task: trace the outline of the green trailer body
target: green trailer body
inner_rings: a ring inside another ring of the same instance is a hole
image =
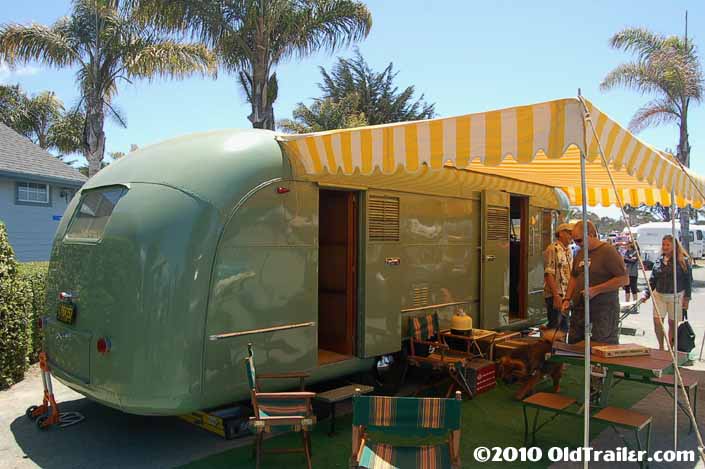
[[[57,230],[49,270],[47,310],[45,320],[45,347],[55,376],[64,383],[92,399],[130,413],[150,415],[178,415],[248,398],[243,362],[249,341],[256,345],[259,371],[266,372],[309,370],[315,382],[371,369],[379,356],[400,352],[406,332],[405,325],[408,316],[437,310],[445,324],[459,307],[472,315],[477,326],[496,329],[525,327],[544,320],[542,250],[549,239],[556,214],[567,205],[552,188],[470,173],[436,184],[431,173],[409,184],[409,177],[304,176],[277,143],[274,133],[260,130],[226,130],[182,137],[139,150],[92,177],[71,202]],[[319,196],[322,188],[354,192],[358,205],[354,352],[344,360],[322,365],[319,361]],[[509,305],[509,243],[486,225],[491,216],[510,216],[509,192],[526,201],[523,241],[527,268],[524,273],[525,306],[522,318],[511,317]],[[69,235],[82,201],[91,194],[121,187],[123,191],[99,236],[84,239]],[[380,201],[396,203],[398,232],[391,240],[371,237],[373,214]],[[70,325],[58,320],[56,315],[62,293],[75,305],[75,321]],[[98,352],[98,339],[109,339],[109,352]]]

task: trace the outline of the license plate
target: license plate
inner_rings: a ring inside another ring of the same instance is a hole
[[[73,324],[75,317],[75,313],[76,309],[74,304],[70,303],[59,303],[57,314],[57,319],[62,322],[69,324]]]

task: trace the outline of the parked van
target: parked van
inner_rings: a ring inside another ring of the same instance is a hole
[[[690,228],[693,233],[693,235],[691,243],[690,252],[693,258],[701,258],[705,256],[705,226],[701,225],[690,225]]]
[[[653,222],[640,225],[633,228],[646,269],[650,269],[654,262],[661,254],[661,243],[664,236],[672,234],[672,226],[671,222]],[[689,228],[690,253],[692,257],[702,257],[703,245],[702,238],[698,243],[696,236],[696,232],[700,229],[702,237],[702,229],[691,225]],[[676,229],[677,237],[682,240],[680,227],[680,223],[676,223]]]

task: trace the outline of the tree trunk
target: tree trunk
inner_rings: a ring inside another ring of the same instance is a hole
[[[251,104],[252,112],[248,118],[251,122],[254,128],[274,130],[274,125],[272,103],[270,99],[269,84],[270,75],[269,40],[267,27],[263,12],[259,13],[257,28],[255,33],[254,56],[251,57],[252,63],[252,79],[251,84],[252,88],[249,94]]]
[[[680,126],[678,153],[678,158],[685,167],[689,167],[689,159],[690,149],[688,132],[687,127],[687,110],[683,112],[683,117]],[[689,231],[690,211],[690,206],[685,206],[680,211],[681,241],[686,252],[690,251],[689,247],[690,235]]]
[[[105,150],[104,113],[101,100],[92,100],[87,104],[86,117],[86,121],[84,129],[84,155],[88,163],[89,170],[88,174],[89,178],[96,174],[101,168]]]
[[[251,98],[251,106],[252,112],[248,117],[254,128],[274,130],[273,107],[269,101],[267,67],[260,64],[255,64],[253,68]]]

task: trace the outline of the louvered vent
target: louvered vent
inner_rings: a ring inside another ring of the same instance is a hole
[[[506,208],[494,208],[487,208],[487,240],[507,240],[509,237],[509,210]]]
[[[427,285],[422,287],[417,287],[413,288],[412,307],[418,307],[427,306],[429,303],[429,289]]]
[[[382,196],[370,196],[368,207],[368,225],[370,241],[399,241],[400,237],[400,205],[399,198]]]

